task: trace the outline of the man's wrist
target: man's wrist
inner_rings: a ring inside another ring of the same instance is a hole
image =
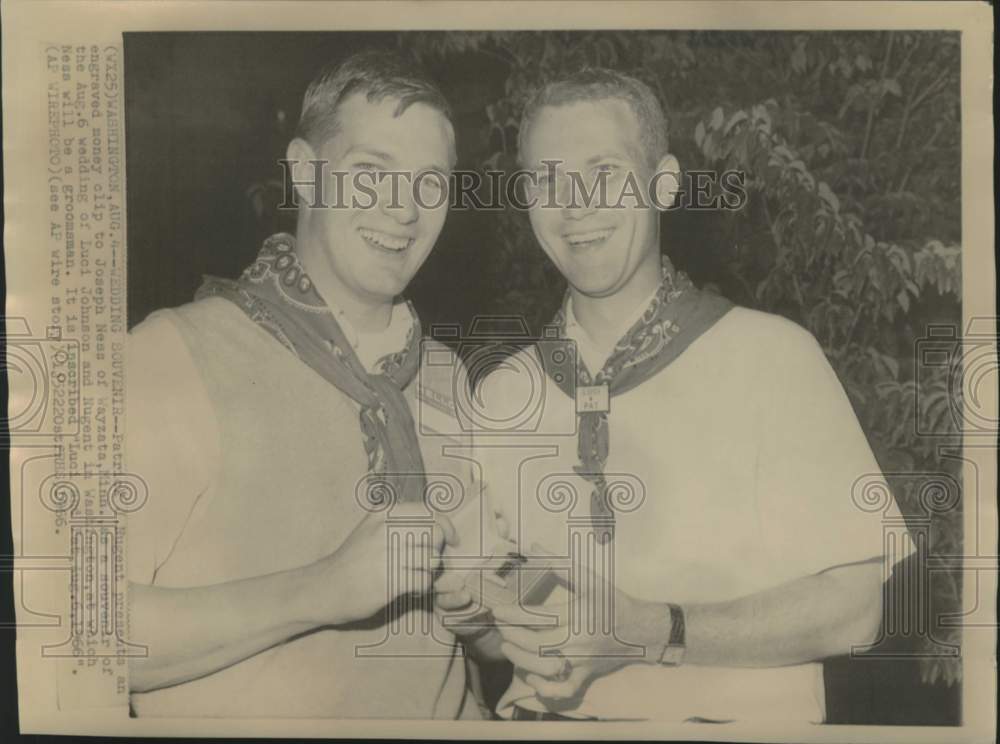
[[[628,623],[633,627],[632,637],[639,639],[646,651],[643,662],[655,665],[679,663],[679,657],[686,642],[685,623],[683,610],[679,605],[661,602],[640,602],[638,606],[635,621]],[[632,640],[626,636],[625,640]]]
[[[668,603],[667,607],[670,620],[670,631],[667,643],[659,659],[660,664],[666,666],[679,666],[683,661],[686,650],[686,620],[683,608],[679,604]]]
[[[338,625],[353,620],[343,600],[344,596],[351,596],[342,582],[337,580],[336,575],[340,571],[331,571],[331,556],[317,562],[287,571],[287,611],[290,622],[310,628],[326,625]]]
[[[471,639],[463,639],[475,657],[488,661],[504,660],[506,658],[500,649],[502,642],[502,637],[495,626],[487,627],[484,632],[478,633]]]

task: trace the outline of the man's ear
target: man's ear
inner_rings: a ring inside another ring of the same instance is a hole
[[[288,162],[293,186],[296,191],[300,204],[313,205],[316,198],[315,186],[323,174],[322,168],[317,169],[312,161],[318,160],[313,148],[306,140],[296,137],[289,142],[286,152],[286,158]],[[322,191],[318,195],[322,199]]]
[[[681,189],[680,182],[680,167],[677,158],[667,153],[657,164],[654,174],[654,183],[652,197],[654,205],[661,210],[665,210],[673,206]]]

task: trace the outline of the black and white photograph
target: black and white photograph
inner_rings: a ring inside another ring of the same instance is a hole
[[[478,724],[475,737],[602,736],[600,725],[651,724],[646,736],[838,738],[871,726],[961,740],[980,663],[995,655],[995,520],[995,470],[978,464],[996,448],[996,322],[968,293],[993,281],[992,240],[977,223],[980,256],[971,264],[968,204],[993,204],[968,188],[968,35],[947,24],[798,27],[632,25],[625,15],[600,27],[415,25],[335,31],[338,3],[313,3],[316,27],[124,26],[118,46],[48,46],[48,173],[45,271],[55,296],[45,317],[5,331],[54,381],[33,416],[53,449],[43,479],[41,449],[11,463],[11,493],[46,518],[47,580],[66,594],[66,619],[20,586],[17,621],[50,629],[36,663],[52,658],[56,705],[116,705],[123,726],[234,724],[244,733],[265,718],[280,732],[303,721],[449,721]],[[42,556],[22,541],[11,566]]]

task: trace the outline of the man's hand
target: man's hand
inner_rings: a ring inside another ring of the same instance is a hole
[[[465,584],[465,573],[445,569],[434,583],[434,609],[446,629],[453,633],[479,657],[490,660],[497,660],[505,658],[500,651],[501,637],[494,625],[493,616],[487,608],[481,608],[481,612],[471,615],[475,599]],[[463,618],[463,622],[457,622],[458,618]]]
[[[496,608],[494,615],[503,640],[501,651],[515,666],[541,699],[554,702],[553,707],[559,707],[557,702],[578,699],[593,680],[606,675],[630,663],[655,662],[659,655],[655,649],[659,638],[669,639],[669,613],[660,610],[661,606],[640,601],[608,584],[609,580],[592,574],[589,585],[595,589],[588,593],[581,586],[571,592],[569,602],[529,608],[536,614],[531,618],[519,607]],[[615,619],[608,632],[602,632],[603,618],[608,614]],[[574,619],[573,613],[589,613],[597,622],[589,624],[585,615]],[[606,602],[613,597],[613,604],[605,609],[598,602]],[[587,633],[588,626],[596,627],[597,633]],[[573,626],[582,629],[583,633],[572,633]],[[543,620],[537,615],[549,615],[551,619]],[[607,591],[599,591],[603,583]]]
[[[472,604],[473,599],[471,594],[465,586],[463,575],[458,572],[445,569],[434,584],[434,602],[435,610],[443,617],[454,613],[461,614],[461,610],[469,608]]]
[[[449,519],[439,515],[431,538],[405,553],[391,594],[387,586],[389,559],[385,513],[371,513],[364,518],[335,552],[306,566],[255,577],[200,587],[170,588],[129,583],[130,629],[150,650],[149,656],[130,660],[131,690],[141,692],[181,683],[221,670],[286,640],[325,625],[344,624],[372,616],[401,594],[430,591],[444,544],[456,544],[457,536]]]
[[[770,667],[806,663],[849,652],[855,646],[871,643],[876,634],[881,614],[882,565],[875,560],[835,567],[814,575],[802,577],[756,593],[721,602],[685,604],[686,626],[685,664],[736,667]],[[589,597],[573,594],[571,603],[531,608],[537,613],[556,614],[555,623],[542,627],[538,617],[528,618],[520,608],[499,608],[493,613],[503,638],[502,651],[515,665],[528,684],[555,709],[559,702],[578,698],[593,680],[634,662],[657,663],[670,637],[670,613],[667,603],[641,601],[605,583],[605,596],[614,596],[614,633],[570,634],[571,612],[595,612],[598,608]],[[622,647],[622,642],[635,644],[636,657]],[[545,648],[557,648],[562,657],[544,655]],[[587,630],[586,616],[576,624]]]
[[[390,549],[385,512],[376,512],[367,515],[334,553],[307,567],[314,593],[309,600],[315,603],[315,624],[341,624],[370,617],[401,595],[431,592],[436,572],[440,570],[442,553],[445,544],[457,545],[458,537],[452,522],[444,515],[436,516],[432,536],[428,540],[426,534],[411,550],[405,545],[399,545],[400,556],[390,564]],[[390,584],[387,577],[390,565],[399,573]],[[393,514],[399,517],[402,506],[395,506]]]

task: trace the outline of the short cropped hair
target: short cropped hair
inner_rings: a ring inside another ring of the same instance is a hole
[[[539,111],[545,106],[557,106],[589,101],[612,100],[623,100],[631,109],[637,118],[641,144],[651,166],[668,153],[668,132],[664,110],[655,93],[646,83],[617,71],[605,68],[585,68],[581,70],[553,80],[536,90],[529,99],[522,113],[518,136],[519,156],[523,159],[527,134]]]
[[[337,109],[349,95],[358,92],[363,93],[369,102],[378,103],[386,99],[395,99],[399,102],[394,115],[399,116],[414,103],[424,103],[439,111],[452,123],[451,109],[441,90],[416,63],[391,50],[372,49],[357,53],[344,60],[326,65],[310,83],[303,97],[302,109],[295,136],[303,139],[318,148],[337,132]]]

